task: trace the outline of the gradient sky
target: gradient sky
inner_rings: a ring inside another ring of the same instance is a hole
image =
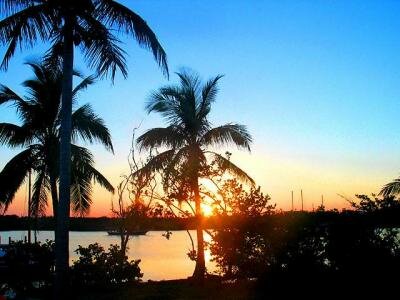
[[[233,151],[232,160],[245,169],[282,209],[290,209],[290,191],[294,189],[296,206],[300,208],[300,189],[303,189],[306,209],[319,205],[322,193],[328,208],[342,208],[348,204],[336,194],[375,193],[387,182],[400,174],[400,152],[398,114],[400,106],[400,1],[221,1],[209,0],[193,1],[126,0],[122,2],[142,16],[156,33],[167,53],[171,72],[170,82],[177,81],[173,72],[184,66],[197,70],[204,78],[219,74],[226,74],[220,83],[220,94],[210,117],[214,125],[232,122],[245,123],[255,139],[251,154]],[[80,104],[90,102],[98,114],[105,120],[111,131],[115,148],[115,156],[96,146],[90,146],[96,158],[96,166],[116,185],[120,180],[119,176],[127,170],[126,156],[129,150],[131,130],[143,120],[141,131],[163,124],[158,117],[144,113],[144,102],[151,91],[168,83],[148,52],[138,47],[133,40],[125,40],[128,54],[129,76],[127,80],[117,76],[114,86],[107,79],[99,82],[82,95]],[[20,83],[32,74],[23,63],[26,59],[40,56],[47,47],[41,45],[17,55],[13,60],[7,73],[0,73],[0,82],[23,94]],[[109,215],[112,196],[97,188],[90,216]],[[8,211],[19,215],[26,212],[26,195],[24,186]],[[0,107],[0,121],[17,122],[13,108]],[[17,152],[0,146],[0,169]],[[76,60],[76,67],[90,74],[78,56]]]

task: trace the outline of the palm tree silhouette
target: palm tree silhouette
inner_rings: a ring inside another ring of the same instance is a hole
[[[209,147],[235,145],[240,148],[250,151],[251,137],[245,126],[232,123],[213,128],[208,119],[212,104],[215,100],[218,92],[217,84],[222,76],[217,76],[202,84],[199,76],[192,72],[185,71],[177,73],[181,84],[162,87],[151,95],[146,107],[148,112],[158,112],[168,123],[167,127],[150,129],[138,138],[137,142],[140,150],[161,149],[167,149],[150,159],[142,172],[163,171],[166,176],[173,174],[173,170],[180,169],[180,179],[188,182],[195,204],[195,211],[197,219],[197,257],[193,278],[203,279],[205,275],[204,242],[201,222],[202,214],[199,181],[210,160],[216,160],[226,169],[240,178],[253,183],[252,179],[243,171],[228,159],[218,153],[208,150]]]
[[[39,40],[46,42],[51,41],[51,47],[46,55],[47,62],[54,67],[54,63],[62,64],[63,75],[60,138],[60,184],[58,214],[55,238],[56,244],[56,295],[66,297],[60,289],[65,288],[65,277],[68,269],[69,257],[69,237],[68,233],[70,205],[71,156],[70,140],[71,136],[71,119],[73,91],[73,73],[74,51],[75,46],[79,46],[89,67],[97,70],[98,75],[105,76],[109,75],[113,80],[117,70],[121,70],[122,76],[127,77],[127,68],[125,60],[125,53],[120,46],[120,40],[115,36],[114,32],[127,34],[135,39],[143,47],[152,51],[154,57],[166,75],[168,75],[166,55],[155,34],[141,17],[123,5],[112,0],[1,0],[0,8],[5,17],[0,23],[0,42],[8,46],[1,67],[6,69],[11,58],[14,54],[17,47],[31,47]]]
[[[7,123],[0,123],[0,143],[9,145],[11,147],[22,147],[26,148],[9,161],[0,173],[0,202],[5,210],[12,201],[15,194],[24,181],[30,170],[35,171],[36,177],[34,184],[30,210],[33,215],[43,214],[47,206],[47,196],[50,191],[52,196],[53,216],[57,216],[58,197],[57,190],[57,182],[59,178],[59,164],[60,118],[62,79],[62,73],[58,68],[50,69],[38,63],[28,63],[34,73],[34,77],[23,82],[23,86],[27,89],[28,95],[25,99],[6,86],[0,85],[0,105],[11,102],[16,109],[22,124],[18,125]],[[114,192],[114,188],[102,174],[94,168],[94,163],[92,155],[89,150],[72,143],[71,148],[72,152],[71,161],[72,171],[71,192],[72,208],[74,212],[80,215],[87,215],[91,202],[92,181],[96,181],[110,192]],[[97,141],[103,144],[107,150],[113,151],[110,133],[105,125],[103,120],[94,113],[90,105],[86,104],[76,109],[72,114],[72,135],[74,143],[78,138],[90,143]],[[73,90],[73,102],[76,103],[78,94],[94,82],[94,78],[90,76],[83,79]],[[81,78],[81,74],[75,71],[74,74]]]

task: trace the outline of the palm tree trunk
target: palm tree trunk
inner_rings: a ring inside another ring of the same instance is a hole
[[[70,202],[71,159],[71,125],[72,103],[73,68],[74,52],[73,35],[72,20],[73,16],[66,16],[63,30],[64,34],[63,65],[62,103],[61,110],[60,147],[60,177],[59,198],[58,211],[56,223],[55,241],[56,251],[55,249],[56,263],[55,290],[55,297],[58,299],[67,298],[67,293],[69,261],[69,224]]]
[[[58,196],[57,185],[55,177],[52,175],[50,175],[50,186],[52,199],[53,213],[53,219],[56,225],[57,216],[58,200]]]
[[[203,221],[202,218],[201,203],[201,199],[199,191],[198,177],[196,177],[193,184],[193,188],[195,199],[195,205],[197,224],[197,229],[196,227],[197,235],[197,256],[195,269],[193,274],[193,278],[200,281],[204,280],[206,270],[205,266],[204,247],[203,227],[202,225]]]
[[[32,215],[31,210],[32,203],[31,202],[31,169],[29,169],[28,178],[28,243],[31,244],[31,219]]]

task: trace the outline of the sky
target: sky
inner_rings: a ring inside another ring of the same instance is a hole
[[[196,71],[205,79],[218,74],[225,74],[220,83],[220,92],[210,117],[214,126],[233,122],[246,124],[254,140],[251,153],[223,149],[233,152],[232,160],[250,174],[281,210],[291,209],[291,191],[294,191],[295,208],[300,209],[300,190],[303,190],[305,210],[318,206],[323,195],[327,208],[344,208],[349,204],[338,194],[352,197],[356,194],[378,193],[382,186],[400,174],[400,146],[398,116],[400,105],[400,37],[399,1],[309,1],[297,0],[287,1],[157,0],[120,1],[143,17],[157,35],[167,54],[171,75],[169,81],[163,75],[149,52],[138,47],[134,40],[123,38],[130,75],[126,80],[118,75],[113,85],[109,80],[99,81],[82,95],[79,104],[91,103],[95,111],[104,119],[112,134],[115,151],[114,155],[97,145],[87,145],[95,155],[96,166],[115,185],[121,180],[120,176],[127,172],[127,161],[132,129],[141,123],[139,133],[153,127],[164,126],[159,116],[146,114],[144,107],[150,92],[160,87],[178,81],[174,73],[184,66]],[[22,63],[28,59],[40,57],[48,45],[39,45],[17,54],[11,62],[8,72],[0,72],[0,82],[24,95],[20,83],[31,76],[29,68]],[[110,215],[110,201],[116,197],[96,186],[90,216]],[[26,215],[26,185],[23,186],[9,209],[8,214]],[[0,110],[0,122],[19,122],[12,107],[2,106]],[[19,149],[8,149],[4,145],[0,147],[0,169]],[[78,53],[75,67],[91,75]]]

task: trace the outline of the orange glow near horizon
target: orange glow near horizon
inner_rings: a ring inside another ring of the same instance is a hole
[[[268,193],[271,197],[271,203],[277,203],[277,210],[291,210],[291,191],[294,190],[294,210],[301,210],[300,190],[303,190],[305,210],[311,210],[321,204],[321,195],[324,195],[324,204],[327,209],[340,209],[349,207],[348,203],[337,194],[340,194],[351,198],[356,194],[367,194],[376,193],[382,185],[392,179],[385,174],[376,172],[372,176],[363,170],[354,168],[337,166],[332,162],[325,165],[310,165],[303,161],[297,161],[263,155],[248,154],[240,152],[235,152],[232,158],[233,162],[247,171],[261,187],[263,192]],[[93,203],[89,215],[91,217],[111,216],[111,201],[116,199],[116,195],[113,195],[97,185],[93,188]],[[115,187],[119,183],[121,174],[126,170],[125,162],[103,160],[96,165]],[[21,187],[6,214],[14,214],[19,216],[27,214],[26,191],[26,184]],[[202,204],[204,216],[212,215],[212,207],[208,204]],[[49,194],[47,215],[51,215],[51,199]]]

